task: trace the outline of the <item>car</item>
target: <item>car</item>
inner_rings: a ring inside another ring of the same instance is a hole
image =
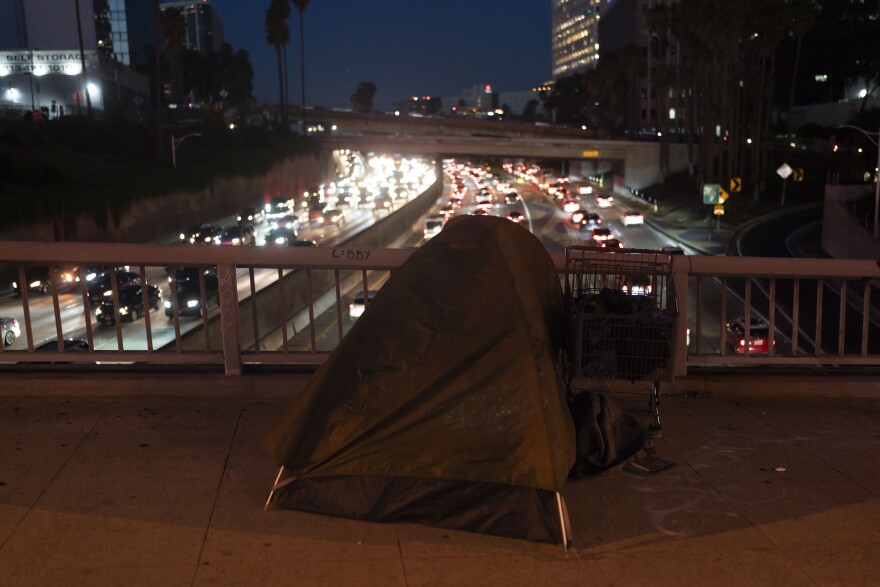
[[[590,186],[580,186],[578,189],[578,193],[582,195],[588,195],[593,193],[593,188]]]
[[[603,241],[608,239],[613,238],[613,234],[609,228],[599,227],[591,230],[591,239],[595,241]]]
[[[241,246],[246,246],[255,244],[255,239],[253,227],[248,225],[244,225],[229,228],[219,235],[215,242],[220,245]]]
[[[186,266],[182,267],[177,267],[172,274],[168,279],[170,285],[174,281],[179,286],[180,284],[192,281],[197,283],[200,274],[204,275],[206,280],[210,278],[217,279],[216,270],[211,267],[205,267]]]
[[[301,229],[302,223],[298,217],[291,215],[285,215],[272,218],[268,223],[271,229],[276,229],[281,228],[293,230],[298,232]]]
[[[267,232],[264,245],[269,246],[287,246],[290,241],[296,240],[297,236],[296,232],[288,228],[274,228]]]
[[[215,244],[218,237],[223,234],[224,230],[221,226],[207,225],[198,231],[196,234],[192,235],[189,242],[192,244],[199,244],[203,245],[210,244]]]
[[[504,199],[507,204],[512,204],[518,201],[521,198],[516,190],[509,190],[505,192]]]
[[[90,349],[88,342],[86,340],[77,338],[67,338],[62,340],[63,352],[74,352],[89,351]],[[58,340],[50,340],[34,347],[35,352],[59,352]]]
[[[652,290],[652,285],[651,278],[646,274],[642,273],[624,274],[621,280],[621,289],[626,293],[632,295],[641,295],[646,296],[651,294]]]
[[[587,215],[588,211],[582,208],[578,208],[578,209],[572,212],[569,218],[571,223],[575,225],[579,225]]]
[[[122,321],[133,322],[145,313],[143,294],[144,290],[141,285],[130,285],[124,287],[120,287],[118,291],[119,307],[119,313]],[[103,297],[95,312],[99,324],[110,325],[115,324],[116,314],[112,295]],[[153,285],[146,285],[147,299],[147,307],[151,310],[158,310],[162,305],[162,294],[160,289]]]
[[[750,321],[748,353],[753,354],[765,354],[769,353],[772,337],[770,335],[768,323],[758,318],[752,318]],[[744,353],[746,345],[745,334],[745,317],[738,317],[733,321],[726,324],[727,340],[728,344],[736,353]],[[775,339],[772,344],[775,348]]]
[[[361,316],[365,310],[367,304],[363,301],[365,300],[363,291],[359,291],[355,296],[353,301],[349,305],[349,315],[353,320]],[[373,290],[368,290],[368,299],[371,303],[376,296],[377,291]]]
[[[26,291],[47,294],[52,290],[49,266],[41,266],[39,267],[29,267],[25,268]],[[16,295],[21,295],[21,291],[18,279],[11,283]]]
[[[293,211],[293,200],[288,198],[280,197],[273,197],[264,207],[264,218],[268,220],[292,215]]]
[[[477,205],[483,203],[487,203],[491,204],[493,199],[490,191],[486,188],[482,188],[475,197],[475,201]]]
[[[255,225],[260,223],[265,219],[264,210],[257,208],[252,207],[243,209],[237,218],[238,225]]]
[[[96,305],[100,304],[105,296],[112,295],[112,283],[113,273],[108,272],[87,283],[87,294],[91,305]],[[141,281],[141,276],[137,273],[119,269],[115,270],[117,287],[121,288],[133,285],[140,285]]]
[[[488,216],[490,212],[488,212],[484,209],[477,208],[471,212],[471,215],[480,216]]]
[[[476,204],[476,208],[480,210],[489,211],[493,210],[493,203],[490,201],[478,201]]]
[[[673,246],[660,247],[660,251],[669,255],[684,255],[685,253],[683,249],[679,247]]]
[[[615,238],[609,238],[601,242],[601,247],[606,249],[623,248],[623,245],[621,241]]]
[[[524,214],[518,211],[512,211],[507,214],[507,219],[512,221],[516,223],[521,223],[525,222],[525,218]]]
[[[455,211],[455,207],[448,203],[439,209],[438,213],[446,219],[450,218],[450,217],[454,216]]]
[[[344,215],[341,210],[333,209],[327,209],[323,211],[322,224],[325,225],[340,225],[344,223],[345,219]]]
[[[574,197],[566,197],[563,202],[563,209],[565,212],[572,213],[580,209],[581,205],[580,201]]]
[[[9,346],[13,344],[17,338],[21,336],[21,330],[17,319],[9,317],[2,317],[0,320],[0,333],[2,333],[2,341],[4,346]]]
[[[613,201],[613,196],[606,194],[598,194],[596,197],[596,201],[597,205],[601,208],[605,208],[610,207]]]
[[[641,212],[635,211],[625,211],[622,216],[621,219],[623,226],[636,226],[644,224],[644,218]]]
[[[180,316],[201,316],[202,310],[202,294],[200,284],[196,281],[189,281],[179,285],[176,290],[176,297],[172,291],[170,299],[166,299],[164,303],[165,315],[171,319],[174,315],[174,302],[177,301],[178,306],[177,311]],[[205,296],[208,304],[219,305],[218,289],[218,282],[216,278],[209,279],[206,275],[205,284]]]
[[[316,247],[317,245],[316,241],[312,240],[295,240],[288,242],[288,246],[299,247]]]
[[[580,227],[581,231],[593,230],[594,228],[598,228],[602,223],[601,217],[595,213],[586,213],[582,219]]]
[[[431,215],[426,218],[423,232],[425,239],[429,239],[434,236],[440,233],[445,223],[445,218],[440,215]]]

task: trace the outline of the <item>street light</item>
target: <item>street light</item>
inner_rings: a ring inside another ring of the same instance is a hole
[[[188,138],[195,136],[201,136],[203,133],[191,133],[183,136],[177,140],[172,132],[171,139],[171,145],[172,163],[174,168],[176,168],[176,149],[182,142]]]
[[[848,125],[840,125],[835,128],[849,128],[861,132],[873,144],[878,147],[877,165],[874,176],[875,188],[874,222],[873,226],[873,237],[876,239],[880,238],[880,141],[880,129],[875,133],[870,132],[856,126]],[[877,135],[878,140],[873,139],[871,135]]]

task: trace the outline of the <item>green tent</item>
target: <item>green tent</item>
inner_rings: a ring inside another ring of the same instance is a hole
[[[567,544],[567,517],[560,491],[575,459],[575,434],[557,367],[563,323],[563,298],[558,275],[543,244],[527,230],[503,218],[467,216],[456,218],[398,268],[264,442],[267,449],[282,468],[266,504],[358,519],[387,522],[413,522],[519,538]]]

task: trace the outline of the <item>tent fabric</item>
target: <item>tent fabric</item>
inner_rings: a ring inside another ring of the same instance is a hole
[[[456,508],[467,510],[469,505],[449,482],[466,482],[494,487],[513,502],[521,487],[554,495],[561,490],[575,458],[575,433],[555,363],[562,345],[563,299],[558,275],[546,249],[530,232],[504,218],[467,216],[454,219],[398,268],[264,442],[269,453],[297,479],[277,490],[276,504],[285,504],[285,495],[320,486],[313,481],[348,478],[348,492],[334,491],[337,506],[322,504],[324,512],[380,520],[398,519],[371,511],[365,475],[376,481],[386,477],[387,490],[406,495],[417,478],[438,491],[446,487]],[[493,532],[476,521],[477,516],[462,529]],[[407,519],[443,526],[430,516],[415,515]],[[352,509],[357,500],[365,500],[358,516]],[[415,498],[409,509],[419,510]],[[556,535],[544,539],[558,542]]]

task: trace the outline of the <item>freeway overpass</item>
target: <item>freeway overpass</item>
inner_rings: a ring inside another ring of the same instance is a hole
[[[460,118],[398,116],[378,112],[364,113],[321,109],[308,110],[306,115],[310,126],[323,128],[322,143],[325,150],[348,148],[352,150],[434,155],[463,155],[533,159],[561,159],[569,162],[569,169],[580,169],[582,175],[591,175],[610,171],[622,178],[618,189],[642,189],[660,181],[660,143],[651,141],[613,140],[603,133],[591,129],[541,124]],[[669,146],[670,172],[684,171],[688,165],[687,144],[672,142]]]
[[[561,159],[569,162],[569,169],[581,169],[583,175],[589,175],[609,169],[622,178],[622,184],[614,186],[619,189],[642,189],[660,181],[660,143],[563,137],[554,138],[538,136],[527,137],[506,135],[502,133],[487,136],[396,134],[329,135],[322,137],[322,148],[326,150],[349,149],[364,152],[377,152],[432,155],[461,155],[534,159]],[[670,144],[670,172],[685,170],[688,164],[686,144]]]

